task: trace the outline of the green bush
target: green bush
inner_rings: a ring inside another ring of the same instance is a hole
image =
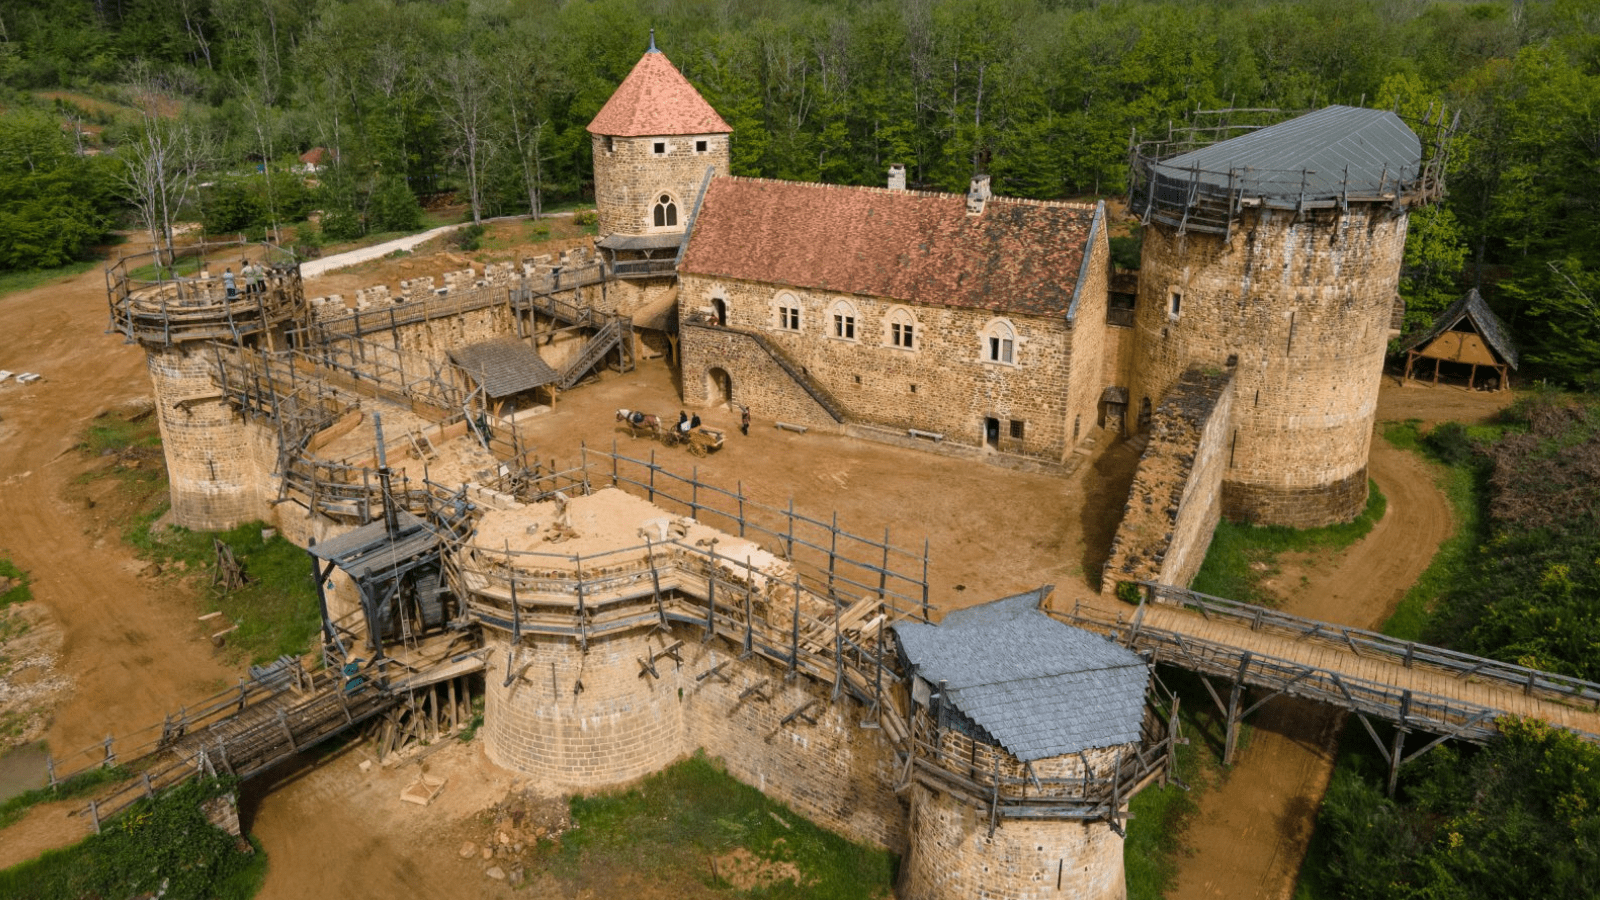
[[[468,252],[480,250],[485,230],[484,226],[477,224],[472,224],[457,229],[450,235],[449,244],[459,250]]]
[[[1123,581],[1118,583],[1115,589],[1115,594],[1119,600],[1132,604],[1139,604],[1143,598],[1142,586],[1134,582]]]
[[[0,557],[0,583],[9,583],[9,587],[0,592],[0,610],[15,603],[24,603],[31,600],[30,577],[7,557]]]
[[[402,231],[409,232],[419,230],[422,222],[422,209],[415,196],[402,178],[394,176],[384,176],[379,179],[373,193],[367,230],[381,232]]]

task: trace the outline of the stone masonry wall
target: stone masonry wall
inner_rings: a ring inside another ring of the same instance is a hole
[[[950,796],[914,783],[909,792],[912,810],[909,834],[910,852],[902,864],[897,896],[903,900],[946,900],[950,898],[1005,898],[1011,900],[1122,900],[1126,896],[1123,839],[1105,823],[1009,819],[1000,823],[991,837],[986,813]]]
[[[719,369],[727,373],[732,386],[732,404],[749,406],[764,418],[821,428],[836,428],[837,424],[821,406],[789,376],[755,340],[739,331],[685,324],[681,329],[682,389],[684,404],[692,408],[712,406],[711,371]]]
[[[894,752],[880,731],[858,727],[868,713],[852,700],[830,703],[831,687],[800,677],[788,682],[783,671],[757,658],[738,660],[738,649],[718,642],[702,644],[698,630],[679,626],[664,635],[645,630],[592,643],[586,656],[571,640],[528,636],[513,658],[512,670],[520,672],[510,688],[503,687],[508,634],[488,630],[491,666],[486,675],[485,745],[491,759],[500,765],[537,776],[552,787],[583,790],[623,784],[660,769],[697,748],[721,759],[732,776],[782,801],[814,821],[847,837],[904,852],[906,811],[891,787],[895,782]],[[666,655],[654,660],[659,678],[644,673],[638,661],[680,641],[681,665]],[[781,719],[808,702],[811,722],[798,718],[783,726]],[[726,663],[717,675],[697,678],[720,663]]]
[[[1142,455],[1101,581],[1101,592],[1111,595],[1119,583],[1146,580],[1186,587],[1203,561],[1221,512],[1221,483],[1226,464],[1235,392],[1231,374],[1192,366],[1171,389],[1153,415],[1149,443]]]
[[[225,530],[254,519],[264,518],[268,511],[256,489],[258,480],[252,445],[239,417],[222,397],[211,377],[216,359],[209,344],[190,343],[163,348],[146,347],[147,368],[152,381],[159,428],[168,469],[174,523],[195,530]]]
[[[586,654],[572,638],[526,636],[510,657],[510,670],[517,676],[505,686],[509,634],[485,629],[490,665],[486,673],[485,744],[488,757],[498,765],[533,775],[554,789],[586,790],[623,784],[662,769],[683,754],[685,749],[680,678],[655,679],[642,674],[639,662],[672,641],[668,637],[644,630],[591,643]],[[670,671],[670,658],[659,664]]]
[[[1137,333],[1130,414],[1136,416],[1142,398],[1157,404],[1191,362],[1224,367],[1231,356],[1236,359],[1236,396],[1224,493],[1228,517],[1301,527],[1352,519],[1365,504],[1365,474],[1388,328],[1404,246],[1407,216],[1384,205],[1352,205],[1347,212],[1320,210],[1303,213],[1258,209],[1246,210],[1231,239],[1199,233],[1183,235],[1156,223],[1145,229],[1136,322]],[[1170,311],[1173,293],[1182,297],[1176,316]]]
[[[601,236],[616,233],[636,235],[658,232],[684,232],[709,165],[718,176],[729,174],[730,135],[724,134],[645,137],[592,137],[596,205]],[[653,224],[652,207],[663,192],[672,197],[677,206],[677,226],[657,229]],[[697,141],[707,144],[705,152],[696,151]],[[665,144],[665,153],[655,153],[656,144]]]
[[[852,419],[897,428],[912,428],[945,434],[947,440],[976,447],[984,442],[984,418],[1000,420],[999,450],[1060,461],[1072,446],[1072,415],[1085,415],[1080,431],[1092,424],[1092,413],[1069,413],[1071,360],[1077,335],[1062,320],[1024,316],[1001,317],[989,311],[896,303],[878,298],[774,287],[765,284],[683,275],[679,303],[681,319],[688,319],[719,300],[725,305],[728,327],[762,333],[840,401]],[[683,366],[686,403],[705,402],[702,384],[710,370],[746,367],[739,360],[715,355],[716,351],[741,345],[692,340],[684,335]],[[1015,365],[984,360],[983,330],[997,318],[1005,318],[1016,332]],[[913,317],[914,349],[892,346],[889,315],[897,311]],[[855,318],[855,338],[836,338],[833,316],[839,304],[847,304]],[[801,310],[798,332],[778,327],[781,304],[794,304]],[[1080,328],[1103,329],[1103,305],[1097,313],[1080,313]],[[1090,343],[1093,374],[1098,381],[1098,345]],[[1024,423],[1020,441],[1009,435],[1012,420]],[[748,388],[735,377],[735,397]],[[1093,410],[1093,401],[1079,398],[1085,410]]]
[[[1104,363],[1110,328],[1105,322],[1111,266],[1103,209],[1088,252],[1088,257],[1078,289],[1079,297],[1075,318],[1069,334],[1070,350],[1067,359],[1068,396],[1063,426],[1066,435],[1060,460],[1097,426],[1099,401],[1104,387]]]

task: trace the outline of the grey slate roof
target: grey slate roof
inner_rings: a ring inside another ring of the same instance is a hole
[[[517,339],[507,337],[449,349],[449,357],[493,398],[506,397],[555,382],[560,377],[539,355],[535,350]]]
[[[1154,169],[1164,179],[1188,183],[1197,167],[1201,183],[1227,191],[1230,170],[1237,170],[1235,186],[1242,186],[1242,196],[1281,200],[1328,200],[1345,195],[1370,197],[1407,190],[1417,182],[1421,172],[1421,141],[1394,112],[1341,106],[1332,106],[1159,162]]]
[[[677,248],[682,245],[686,237],[686,232],[640,235],[610,234],[596,241],[596,246],[605,249],[631,251]]]
[[[1049,587],[948,614],[940,624],[903,623],[893,626],[903,652],[917,674],[936,689],[943,680],[948,701],[1016,759],[1027,762],[1090,749],[1138,741],[1149,674],[1142,658],[1098,635],[1063,624],[1038,609]]]
[[[1518,367],[1518,353],[1503,324],[1483,300],[1477,289],[1473,288],[1465,295],[1440,314],[1429,329],[1402,341],[1397,350],[1402,352],[1427,344],[1455,326],[1462,318],[1468,318],[1491,349],[1515,371]]]
[[[419,517],[400,509],[397,513],[398,526],[395,538],[391,540],[381,519],[309,547],[308,552],[316,558],[332,562],[357,581],[363,581],[376,574],[382,574],[418,556],[429,553],[439,544],[439,538]]]

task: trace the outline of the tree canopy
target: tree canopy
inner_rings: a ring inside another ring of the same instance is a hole
[[[237,174],[286,165],[311,147],[327,147],[342,174],[321,205],[345,231],[384,227],[372,214],[375,199],[456,190],[478,217],[539,209],[545,202],[582,199],[592,190],[587,124],[642,53],[654,27],[658,44],[734,128],[734,173],[855,184],[880,184],[889,163],[904,163],[913,186],[959,191],[976,169],[990,173],[1001,194],[1041,198],[1117,194],[1125,188],[1129,139],[1161,134],[1195,110],[1228,107],[1303,111],[1331,103],[1383,105],[1415,118],[1440,107],[1461,115],[1444,206],[1415,215],[1402,286],[1414,324],[1423,323],[1469,287],[1479,286],[1546,374],[1578,382],[1600,363],[1595,254],[1600,236],[1600,15],[1588,0],[1464,2],[1373,0],[801,0],[703,2],[680,0],[12,0],[0,14],[0,77],[16,98],[8,117],[42,91],[65,88],[119,101],[136,70],[153,72],[214,147],[217,169]],[[281,220],[273,190],[262,190],[262,228]]]

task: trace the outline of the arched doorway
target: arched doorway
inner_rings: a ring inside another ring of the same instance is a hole
[[[731,408],[734,395],[731,377],[723,368],[713,368],[707,371],[706,380],[706,390],[707,402],[709,406],[727,406]]]
[[[727,327],[727,303],[723,298],[717,297],[712,300],[717,326]]]

